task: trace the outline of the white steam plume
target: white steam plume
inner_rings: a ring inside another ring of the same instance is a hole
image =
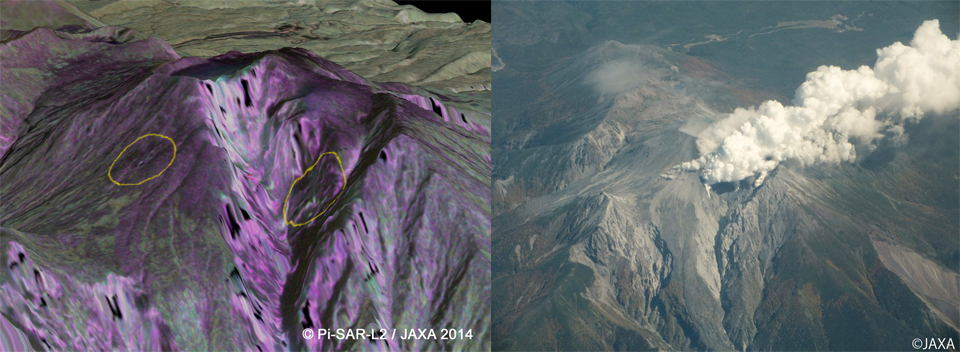
[[[922,23],[908,47],[898,42],[877,51],[878,59],[873,68],[862,66],[855,70],[843,70],[834,66],[822,66],[807,75],[807,79],[797,90],[792,106],[784,106],[775,101],[767,101],[754,108],[738,109],[700,134],[697,143],[701,157],[675,166],[671,172],[700,171],[703,182],[707,184],[740,180],[759,174],[757,184],[782,161],[795,160],[805,165],[817,163],[837,163],[856,160],[857,152],[853,143],[864,146],[868,152],[875,148],[875,142],[886,134],[901,137],[903,121],[917,121],[927,112],[942,114],[960,108],[960,41],[950,39],[940,31],[938,19]]]
[[[624,61],[613,61],[605,63],[588,75],[586,80],[590,84],[599,92],[603,94],[620,93],[636,87],[641,86],[647,82],[659,77],[662,73],[653,68],[630,61],[622,60]]]

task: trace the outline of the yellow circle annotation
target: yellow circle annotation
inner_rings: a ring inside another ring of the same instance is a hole
[[[177,150],[176,143],[169,137],[164,135],[151,133],[142,136],[138,138],[133,142],[124,148],[121,152],[115,159],[108,170],[108,178],[114,183],[119,186],[137,186],[158,177],[170,167],[175,159]],[[113,179],[111,173],[115,164],[127,149],[142,139],[151,136],[163,138],[167,140],[172,144],[174,149],[173,156],[168,164],[161,172],[138,183],[121,183]]]
[[[307,168],[301,176],[295,179],[291,185],[284,203],[283,206],[283,215],[285,224],[297,227],[305,225],[315,220],[327,212],[332,205],[336,202],[346,186],[346,175],[341,160],[336,152],[326,152],[321,154],[311,166]],[[326,155],[332,155],[336,158],[342,174],[343,180],[343,185],[337,195],[327,206],[322,212],[310,219],[302,223],[296,223],[292,220],[287,220],[287,207],[292,190],[295,184],[301,179],[317,165],[322,157]]]

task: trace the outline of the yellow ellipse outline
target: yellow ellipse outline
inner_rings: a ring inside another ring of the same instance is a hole
[[[341,160],[336,152],[327,152],[320,154],[314,164],[307,168],[301,176],[295,179],[291,185],[284,203],[282,211],[283,211],[284,223],[296,227],[303,226],[315,220],[328,211],[331,206],[337,201],[345,188],[346,184],[346,175]],[[303,223],[294,223],[293,220],[287,220],[287,207],[292,190],[295,184],[301,179],[317,165],[323,156],[329,154],[334,155],[340,168],[343,178],[344,183],[340,191],[336,196],[321,213]]]
[[[108,177],[111,181],[119,186],[135,186],[140,185],[148,181],[160,176],[166,169],[170,167],[175,159],[177,150],[176,143],[169,137],[164,135],[151,133],[142,136],[138,138],[133,142],[124,148],[121,152],[115,159],[108,170]],[[163,138],[169,141],[173,145],[174,151],[173,156],[168,164],[160,173],[156,175],[146,179],[138,183],[120,183],[113,179],[111,173],[112,169],[115,164],[127,149],[131,146],[135,144],[142,139],[150,136],[154,136]]]

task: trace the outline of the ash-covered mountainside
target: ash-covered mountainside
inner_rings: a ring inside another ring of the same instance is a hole
[[[374,350],[489,349],[490,255],[490,126],[489,101],[451,98],[400,84],[374,83],[306,50],[289,48],[248,54],[232,52],[207,59],[179,57],[168,43],[155,37],[137,41],[127,28],[105,27],[69,32],[40,28],[28,31],[4,31],[0,52],[4,90],[0,110],[0,242],[4,267],[0,276],[0,310],[5,320],[20,330],[27,347],[42,350]],[[473,331],[470,340],[403,339],[321,340],[300,337],[303,328],[424,329],[456,328]]]
[[[495,49],[506,65],[493,74],[496,83],[514,92],[496,92],[493,185],[493,348],[509,350],[909,350],[914,337],[958,338],[960,311],[958,196],[960,125],[955,105],[900,124],[902,134],[874,140],[873,149],[861,149],[860,158],[841,163],[801,163],[786,157],[768,173],[760,173],[735,182],[703,183],[707,178],[695,173],[667,173],[675,166],[702,156],[697,137],[740,107],[769,99],[769,94],[745,88],[705,60],[652,45],[634,45],[608,41],[562,59],[540,64],[541,70],[522,60],[521,46],[504,45]],[[918,48],[941,40],[927,41],[920,34],[934,25],[925,22],[912,45]],[[941,90],[954,100],[952,75],[946,70]],[[715,152],[725,157],[736,149],[722,147]],[[944,63],[952,69],[949,50]],[[521,5],[502,10],[520,12]],[[734,126],[745,134],[751,128]],[[865,110],[867,101],[854,105]]]

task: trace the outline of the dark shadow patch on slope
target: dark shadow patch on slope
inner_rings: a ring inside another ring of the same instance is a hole
[[[244,97],[243,102],[244,100],[244,106],[247,107],[251,107],[252,103],[250,94],[249,89],[249,84],[247,80],[243,79],[242,78],[241,83]]]
[[[739,182],[734,181],[732,182],[721,182],[711,185],[712,190],[719,195],[722,195],[726,193],[737,191],[739,188]]]
[[[238,221],[236,214],[233,210],[233,204],[228,204],[224,206],[226,211],[226,219],[222,220],[224,224],[228,227],[228,231],[230,232],[231,238],[235,240],[239,237],[241,228]]]

